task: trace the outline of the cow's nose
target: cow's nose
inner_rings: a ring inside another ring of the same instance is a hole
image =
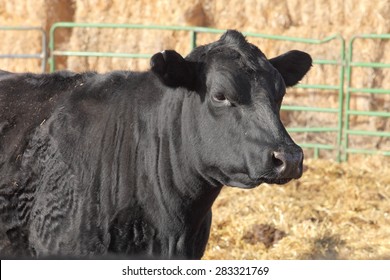
[[[274,165],[274,168],[277,173],[279,178],[286,178],[293,179],[291,178],[297,179],[302,176],[303,156],[303,152],[301,148],[290,151],[274,151],[272,154],[272,161]]]

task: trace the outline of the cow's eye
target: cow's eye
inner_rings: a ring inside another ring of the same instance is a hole
[[[218,94],[214,94],[213,97],[215,101],[222,102],[226,100],[226,98],[224,94],[222,93],[216,93]]]
[[[218,104],[222,105],[226,105],[228,106],[232,104],[230,102],[223,93],[216,93],[212,95],[212,97],[213,101],[214,101]]]

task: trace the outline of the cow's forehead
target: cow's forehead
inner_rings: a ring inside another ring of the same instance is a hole
[[[272,71],[272,68],[265,56],[261,55],[260,56],[261,52],[253,50],[250,51],[243,49],[232,48],[231,46],[224,46],[214,49],[210,50],[207,55],[206,64],[207,64],[213,67],[223,67],[228,65],[232,71],[240,71],[244,70],[246,71],[255,72]]]
[[[239,49],[228,46],[219,47],[209,51],[205,62],[206,68],[215,71],[231,72],[235,76],[239,73],[246,75],[250,79],[256,79],[262,77],[266,80],[271,81],[279,78],[278,72],[261,52],[261,51],[252,45],[251,50],[247,49]]]
[[[194,49],[187,57],[188,60],[200,62],[210,66],[210,64],[215,64],[221,65],[228,64],[232,65],[232,62],[236,62],[238,67],[243,68],[247,68],[253,71],[273,71],[273,69],[265,56],[261,51],[261,50],[254,45],[248,42],[242,34],[236,31],[228,31],[217,41]]]

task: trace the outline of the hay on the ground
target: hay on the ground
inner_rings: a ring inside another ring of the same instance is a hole
[[[285,186],[269,185],[264,184],[254,190],[243,190],[225,187],[213,208],[213,223],[209,242],[204,259],[390,259],[390,158],[372,157],[365,157],[341,164],[323,160],[305,160],[307,169],[302,178],[291,182]]]

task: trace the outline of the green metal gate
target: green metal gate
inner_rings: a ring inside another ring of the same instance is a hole
[[[390,132],[386,131],[377,131],[359,130],[352,125],[350,120],[352,116],[358,116],[381,117],[390,118],[390,112],[382,111],[375,111],[351,110],[351,97],[359,93],[378,95],[390,94],[390,89],[359,87],[353,87],[353,74],[352,76],[353,69],[360,68],[390,68],[390,63],[355,61],[353,56],[354,54],[354,43],[358,40],[364,39],[379,40],[386,40],[390,39],[390,34],[364,34],[362,35],[357,35],[352,38],[349,43],[347,70],[346,99],[345,118],[344,137],[343,150],[344,148],[343,160],[347,159],[349,154],[355,153],[366,154],[380,154],[390,156],[390,148],[386,150],[355,148],[350,147],[349,140],[349,136],[353,135],[368,136],[374,137],[375,136],[390,138]]]
[[[337,134],[337,138],[336,145],[313,143],[298,143],[304,148],[314,150],[314,156],[318,158],[320,150],[335,150],[337,154],[337,161],[341,156],[340,151],[342,136],[342,112],[343,108],[342,103],[343,98],[345,47],[345,40],[339,35],[334,35],[321,40],[317,39],[300,38],[283,36],[271,35],[247,32],[242,32],[245,36],[250,37],[285,41],[319,45],[335,42],[339,44],[339,54],[337,59],[331,60],[314,60],[313,65],[334,65],[339,67],[339,79],[338,83],[333,85],[317,84],[301,84],[296,87],[305,89],[326,90],[334,90],[338,92],[338,104],[337,108],[328,108],[301,106],[290,106],[286,105],[282,106],[282,110],[295,111],[321,112],[335,115],[337,119],[337,124],[333,127],[289,127],[287,130],[294,133],[310,133],[333,132]],[[197,35],[200,33],[223,34],[226,30],[197,27],[169,26],[151,25],[124,24],[85,23],[59,22],[52,25],[50,32],[50,43],[49,41],[50,55],[49,61],[50,67],[50,71],[56,71],[55,56],[82,56],[105,57],[138,58],[150,58],[153,54],[125,53],[101,52],[77,51],[71,51],[57,50],[55,43],[55,31],[60,28],[92,28],[133,29],[156,30],[187,31],[189,34],[189,44],[191,50],[197,46]]]
[[[295,111],[314,112],[331,114],[337,121],[333,127],[312,126],[302,127],[288,127],[287,130],[292,133],[316,133],[331,132],[336,135],[335,144],[326,144],[305,142],[299,144],[304,148],[313,150],[314,157],[319,157],[320,150],[336,151],[336,161],[346,160],[349,154],[378,154],[390,156],[390,148],[378,149],[357,148],[350,144],[350,136],[378,137],[390,139],[390,134],[386,127],[381,130],[360,130],[350,119],[359,116],[386,118],[390,123],[390,109],[379,110],[360,110],[352,108],[351,103],[352,99],[360,94],[375,96],[381,96],[390,95],[390,89],[375,87],[354,86],[354,79],[358,78],[352,74],[356,68],[389,69],[390,63],[375,61],[358,61],[353,57],[356,50],[356,41],[365,40],[390,40],[390,34],[366,34],[353,36],[348,45],[348,56],[346,56],[345,45],[345,40],[338,34],[322,39],[314,39],[272,35],[247,32],[242,32],[245,36],[249,37],[317,45],[338,44],[338,56],[334,59],[317,59],[313,60],[313,65],[332,65],[338,67],[339,76],[337,83],[331,85],[327,84],[300,84],[295,87],[305,90],[315,90],[319,92],[323,90],[329,90],[336,91],[338,100],[336,108],[313,106],[299,106],[285,105],[281,107],[283,111]],[[125,24],[86,23],[58,22],[51,26],[49,41],[50,56],[48,61],[50,73],[56,70],[55,58],[59,56],[68,56],[134,58],[149,59],[153,54],[142,53],[93,52],[89,51],[69,51],[56,49],[55,32],[61,28],[86,28],[109,29],[131,29],[177,31],[187,31],[189,36],[189,50],[197,46],[198,37],[199,33],[222,34],[226,30],[197,27]],[[0,26],[0,30],[18,31],[36,31],[42,33],[42,49],[40,53],[30,54],[0,54],[0,58],[29,59],[33,58],[41,60],[41,70],[45,73],[47,56],[46,43],[46,35],[43,29],[39,27],[12,27]]]
[[[47,45],[46,34],[44,30],[40,27],[34,27],[12,26],[0,26],[0,30],[11,31],[23,32],[26,31],[35,31],[40,33],[41,35],[41,51],[40,53],[30,54],[23,53],[17,54],[0,54],[0,59],[6,58],[19,59],[37,59],[41,60],[41,71],[45,73],[47,61],[46,63],[47,53]]]

